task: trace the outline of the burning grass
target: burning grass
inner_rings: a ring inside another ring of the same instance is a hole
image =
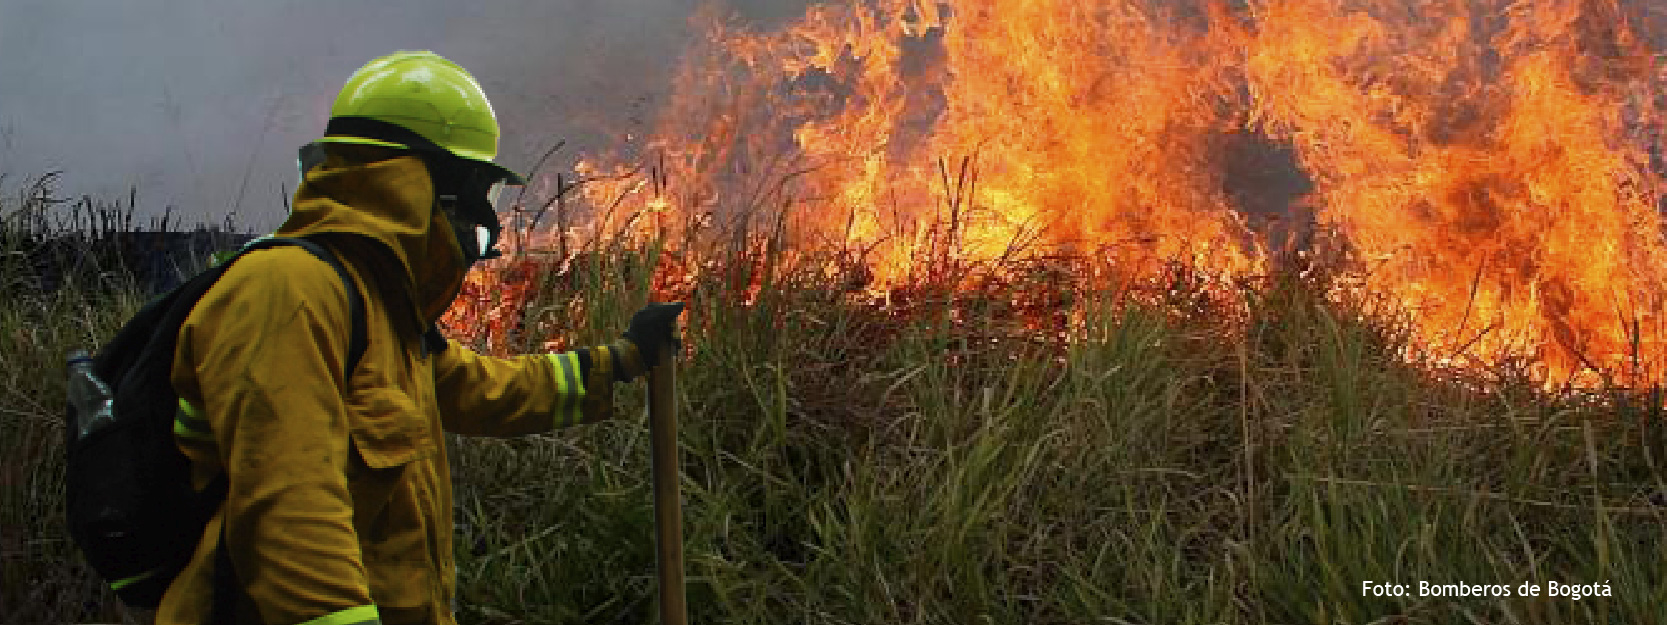
[[[674,296],[691,301],[681,390],[690,607],[696,622],[777,623],[1115,622],[1154,623],[1364,622],[1400,614],[1414,620],[1505,623],[1656,622],[1667,583],[1660,574],[1662,511],[1646,499],[1667,485],[1655,456],[1667,441],[1660,399],[1613,393],[1598,403],[1545,394],[1533,381],[1500,373],[1482,393],[1406,363],[1406,329],[1372,320],[1300,275],[1232,285],[1234,297],[1201,296],[1228,286],[1182,265],[1156,278],[1099,291],[1057,288],[1081,259],[1053,258],[951,272],[974,289],[929,284],[877,292],[818,258],[782,254],[767,240],[717,257],[605,241],[547,262],[527,253],[493,268],[494,287],[460,303],[449,330],[482,349],[515,352],[604,341],[646,298]],[[638,622],[652,618],[652,520],[645,418],[629,416],[615,422],[515,440],[453,439],[463,622]],[[122,616],[65,540],[59,513],[60,376],[51,376],[66,349],[109,335],[140,302],[132,296],[92,305],[71,293],[34,292],[6,300],[0,319],[8,354],[0,373],[4,573],[6,623],[109,621]],[[1361,596],[1361,581],[1607,583],[1613,598],[1389,599]],[[621,406],[640,405],[642,391],[623,388]]]
[[[1145,278],[1092,289],[1096,258],[1020,255],[1001,263],[919,258],[915,281],[878,288],[850,250],[795,254],[769,235],[725,237],[740,247],[675,250],[623,236],[582,245],[561,261],[522,256],[480,275],[480,293],[520,292],[509,280],[532,280],[520,307],[455,308],[453,324],[478,329],[481,348],[515,351],[604,340],[645,299],[691,301],[683,379],[691,591],[696,620],[731,622],[1091,622],[1365,622],[1398,615],[1415,620],[1513,623],[1653,622],[1663,582],[1652,563],[1664,553],[1657,526],[1667,510],[1649,502],[1663,475],[1654,457],[1664,437],[1661,395],[1617,387],[1550,392],[1531,372],[1505,364],[1457,366],[1421,355],[1415,327],[1381,298],[1338,296],[1348,254],[1309,254],[1270,276],[1228,278],[1181,261]],[[641,620],[652,614],[645,424],[637,419],[525,441],[456,441],[465,510],[467,615],[482,622]],[[1367,579],[1489,583],[1589,579],[1613,585],[1611,598],[1470,600],[1362,597],[1360,583]],[[550,465],[571,468],[560,480],[547,478]]]
[[[1661,622],[1664,512],[1663,259],[1659,149],[1661,67],[1643,41],[1662,35],[1661,16],[1608,0],[1120,2],[871,0],[818,6],[779,32],[746,32],[708,15],[640,168],[588,160],[514,215],[516,253],[477,272],[444,322],[447,333],[485,352],[507,356],[612,340],[636,307],[649,300],[688,300],[681,393],[690,607],[694,622],[937,623],[1640,623]],[[453,440],[464,622],[643,622],[652,618],[652,520],[645,419],[630,419],[518,440]],[[58,376],[46,376],[69,347],[111,334],[137,298],[101,303],[65,293],[28,293],[0,304],[0,338],[11,350],[0,371],[0,454],[19,460],[1,473],[6,622],[63,622],[115,616],[110,599],[78,566],[58,524]],[[1610,597],[1390,598],[1364,595],[1364,583],[1607,584]],[[1234,160],[1236,152],[1278,156],[1285,173]],[[626,387],[620,405],[640,405],[641,389]]]
[[[1019,240],[1030,253],[1091,258],[1108,271],[1093,281],[1099,287],[1164,275],[1174,261],[1227,282],[1277,272],[1281,254],[1312,248],[1318,232],[1350,251],[1346,279],[1332,283],[1334,299],[1381,298],[1414,335],[1416,356],[1476,372],[1518,360],[1547,387],[1647,386],[1663,379],[1667,256],[1661,215],[1666,16],[1651,3],[1614,0],[1247,0],[1110,0],[857,0],[814,5],[799,19],[771,30],[750,29],[711,13],[695,21],[702,36],[686,54],[661,116],[646,138],[650,176],[614,176],[582,194],[598,206],[655,206],[646,223],[678,240],[728,240],[738,230],[783,232],[787,252],[846,249],[867,266],[874,288],[891,290],[940,281],[938,259],[1002,264]],[[586,158],[580,170],[590,175],[631,171],[636,158]]]

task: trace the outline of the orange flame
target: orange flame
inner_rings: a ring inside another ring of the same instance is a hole
[[[1221,103],[1232,95],[1220,41],[1209,37],[1206,19],[1177,31],[1178,22],[1123,6],[1088,8],[1078,2],[944,3],[882,2],[867,6],[815,6],[796,24],[775,33],[743,33],[706,16],[707,42],[691,54],[651,146],[662,156],[681,219],[716,219],[718,227],[757,226],[758,212],[787,206],[792,220],[784,228],[800,249],[851,247],[863,250],[881,285],[909,280],[921,257],[938,250],[966,260],[989,260],[1009,252],[1014,242],[1107,255],[1135,274],[1181,256],[1232,275],[1261,269],[1259,248],[1219,187],[1220,166],[1212,153],[1235,114]]]
[[[1660,310],[1667,269],[1656,175],[1646,170],[1643,144],[1629,136],[1624,111],[1651,87],[1649,54],[1629,30],[1625,16],[1614,2],[1557,0],[1514,3],[1449,0],[1429,3],[1363,2],[1346,12],[1327,0],[1285,0],[1263,4],[1246,68],[1257,90],[1256,113],[1299,151],[1304,168],[1316,179],[1320,221],[1336,227],[1370,264],[1358,285],[1412,309],[1427,353],[1465,363],[1527,357],[1544,381],[1588,383],[1601,371],[1659,380],[1663,351]]]
[[[747,32],[708,9],[696,21],[705,35],[685,56],[668,104],[650,136],[646,175],[624,175],[623,158],[586,160],[579,172],[595,179],[581,189],[594,233],[669,234],[678,247],[779,234],[795,258],[861,258],[877,289],[920,281],[938,264],[1063,254],[1093,258],[1109,280],[1147,279],[1181,263],[1210,283],[1280,271],[1282,249],[1330,235],[1353,254],[1352,270],[1334,285],[1338,298],[1374,293],[1413,316],[1421,358],[1472,366],[1525,358],[1545,384],[1661,381],[1667,361],[1667,268],[1658,173],[1650,170],[1651,129],[1660,129],[1662,73],[1644,38],[1664,34],[1617,0],[1222,0],[866,0],[816,6],[779,31]],[[1291,155],[1285,165],[1309,192],[1244,187],[1235,146],[1248,136]]]

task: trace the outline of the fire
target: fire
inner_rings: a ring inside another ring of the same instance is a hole
[[[1426,355],[1477,365],[1503,357],[1527,358],[1547,383],[1592,383],[1601,371],[1631,382],[1660,379],[1663,352],[1661,308],[1666,269],[1657,175],[1647,170],[1644,144],[1628,130],[1659,115],[1649,105],[1651,56],[1614,2],[1559,0],[1515,3],[1448,0],[1424,3],[1366,2],[1344,12],[1328,0],[1286,0],[1264,4],[1245,67],[1258,92],[1253,109],[1271,130],[1295,145],[1305,170],[1316,179],[1320,223],[1335,227],[1367,262],[1357,287],[1386,295],[1415,314]]]
[[[864,0],[817,5],[779,31],[750,32],[709,9],[695,20],[704,36],[686,55],[636,175],[620,164],[637,158],[590,158],[578,169],[593,180],[579,191],[594,231],[667,236],[694,258],[702,241],[719,247],[779,235],[790,258],[862,264],[870,293],[935,278],[937,267],[1058,256],[1092,259],[1091,281],[1142,281],[1183,266],[1207,288],[1284,270],[1291,245],[1303,251],[1329,236],[1349,252],[1334,289],[1339,299],[1371,293],[1412,317],[1423,359],[1469,366],[1526,358],[1546,384],[1660,381],[1667,358],[1667,322],[1661,315],[1667,278],[1659,177],[1649,160],[1661,118],[1661,68],[1645,38],[1667,35],[1644,14],[1611,0],[1102,0]],[[1247,137],[1282,151],[1302,191],[1246,188],[1236,149]]]
[[[718,213],[719,227],[753,227],[761,212],[786,206],[791,222],[785,226],[797,249],[848,248],[863,250],[881,286],[918,278],[918,259],[940,253],[966,260],[990,260],[1008,253],[1016,240],[1032,251],[1065,249],[1115,259],[1131,274],[1152,270],[1161,262],[1184,257],[1228,275],[1261,270],[1260,247],[1220,189],[1221,166],[1211,153],[1239,116],[1223,103],[1233,97],[1226,42],[1211,37],[1206,19],[1184,28],[1179,20],[1118,5],[1089,8],[1079,2],[922,3],[884,2],[859,5],[818,5],[790,28],[765,34],[736,31],[708,17],[706,42],[691,54],[651,146],[673,183],[666,189],[685,220]]]

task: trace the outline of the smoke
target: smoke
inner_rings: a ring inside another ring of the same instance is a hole
[[[166,206],[185,223],[220,224],[231,212],[238,227],[264,233],[283,222],[285,197],[296,183],[295,149],[320,136],[334,95],[354,69],[374,57],[401,49],[432,49],[471,70],[492,99],[504,132],[498,160],[523,171],[560,140],[568,144],[545,168],[552,172],[585,152],[609,149],[629,134],[644,132],[691,35],[688,21],[699,0],[511,0],[461,3],[448,0],[390,0],[322,3],[297,0],[174,0],[146,3],[0,0],[0,174],[6,175],[0,191],[11,194],[22,179],[54,170],[64,171],[62,194],[118,198],[137,187],[140,222],[160,215]],[[732,0],[726,3],[740,18],[765,27],[803,13],[804,1]]]
[[[237,226],[254,231],[270,231],[284,219],[284,195],[293,191],[295,149],[320,135],[334,94],[352,71],[373,57],[400,49],[433,49],[471,70],[492,98],[504,131],[499,160],[523,171],[560,140],[567,144],[546,166],[546,174],[570,164],[581,154],[614,151],[648,131],[691,34],[688,20],[703,0],[500,0],[482,3],[441,0],[385,0],[323,3],[298,0],[167,0],[149,3],[0,0],[0,192],[11,194],[23,179],[54,170],[64,170],[62,193],[117,198],[136,186],[142,222],[170,206],[185,223],[221,223],[234,209]],[[749,26],[770,30],[804,14],[806,0],[716,0]],[[1650,0],[1623,0],[1634,19],[1657,25],[1667,21],[1667,12]],[[1660,37],[1667,29],[1645,28]]]

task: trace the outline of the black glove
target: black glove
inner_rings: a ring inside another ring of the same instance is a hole
[[[623,336],[637,346],[643,359],[645,367],[651,368],[659,364],[659,355],[662,348],[678,349],[682,346],[677,336],[676,320],[684,308],[684,302],[670,302],[672,303],[649,304],[634,314]]]

